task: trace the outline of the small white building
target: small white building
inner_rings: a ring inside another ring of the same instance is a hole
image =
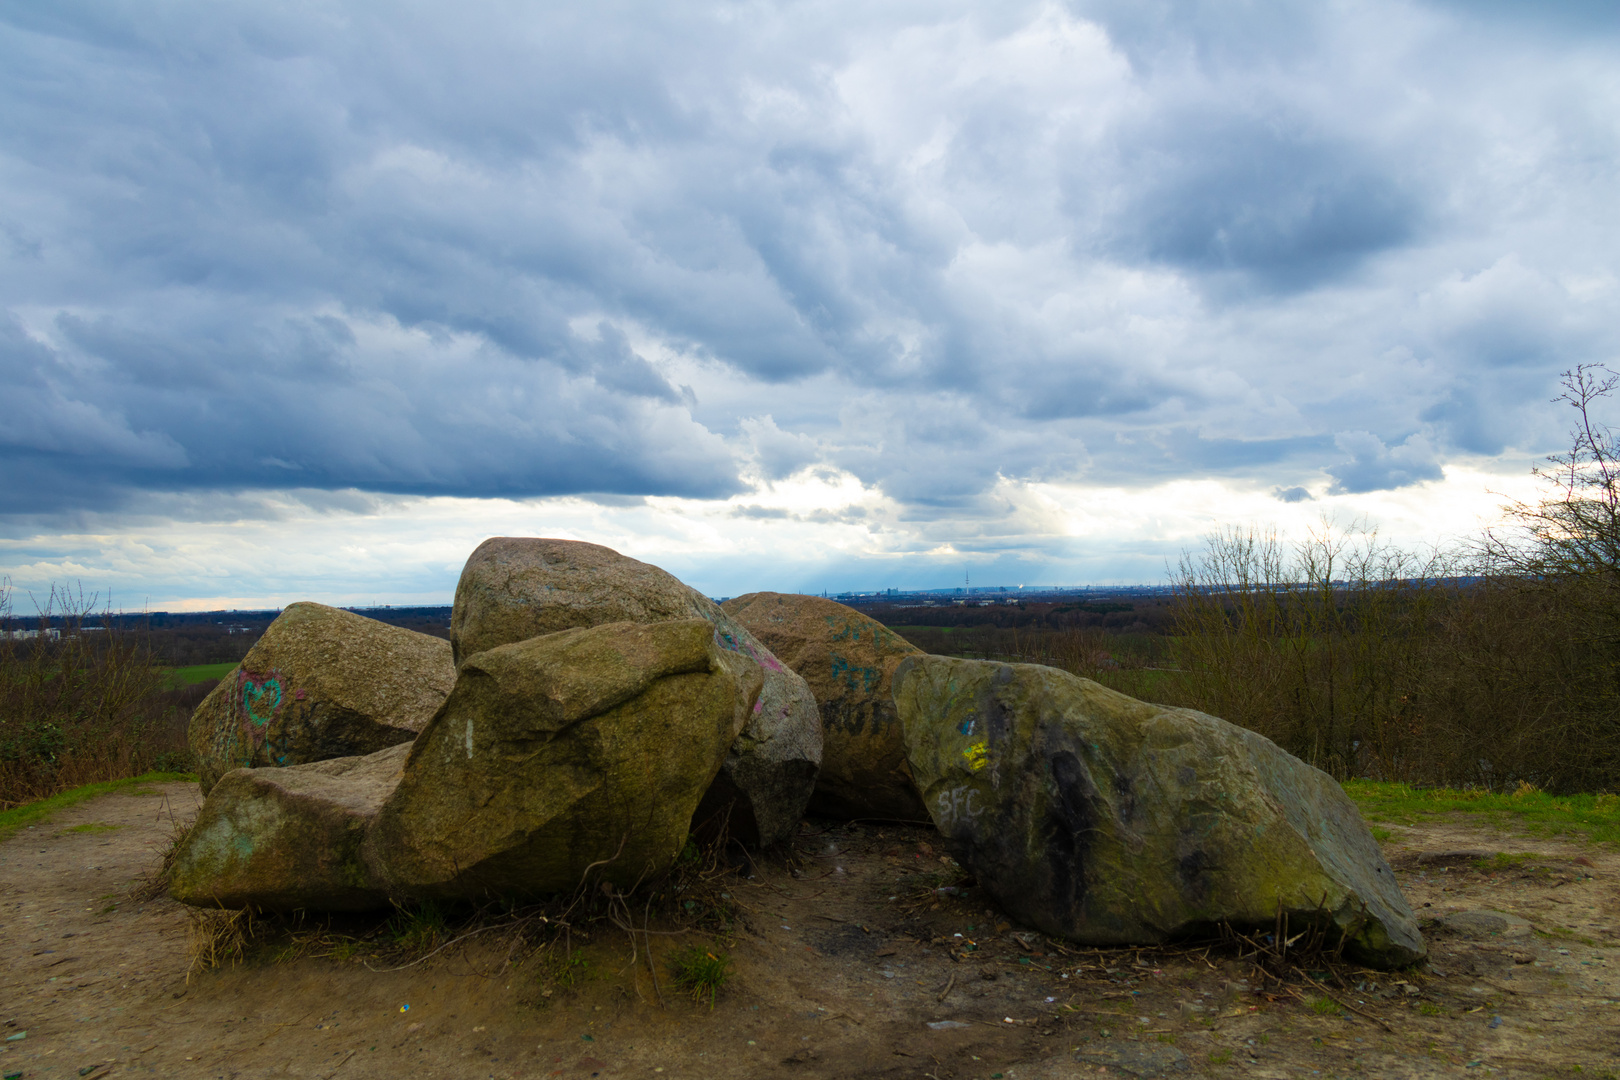
[[[61,631],[57,629],[37,630],[0,630],[0,640],[25,640],[38,639],[43,636],[46,640],[59,640],[61,636]]]

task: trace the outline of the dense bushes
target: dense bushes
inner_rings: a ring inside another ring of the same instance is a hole
[[[1458,575],[1460,558],[1419,560],[1364,537],[1324,529],[1288,553],[1270,537],[1230,532],[1212,538],[1201,556],[1183,561],[1176,641],[1180,667],[1165,696],[1259,731],[1303,759],[1336,775],[1506,789],[1524,783],[1554,791],[1603,790],[1620,786],[1620,690],[1614,678],[1614,643],[1590,632],[1588,583],[1578,578],[1505,574]]]
[[[155,768],[184,768],[187,758],[185,732],[188,719],[207,686],[164,691],[162,670],[156,667],[142,633],[94,619],[95,598],[53,589],[42,607],[37,626],[56,630],[60,637],[0,641],[0,810],[31,801],[80,784],[131,776]],[[11,589],[0,584],[0,622],[13,626]]]

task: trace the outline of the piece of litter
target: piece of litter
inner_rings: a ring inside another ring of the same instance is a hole
[[[1491,1029],[1495,1029],[1501,1026],[1503,1021],[1501,1015],[1494,1015],[1489,1022],[1487,1026]]]
[[[399,1010],[402,1014],[408,1011],[410,1007],[409,1004],[402,1004]]]
[[[926,1025],[929,1029],[936,1030],[960,1029],[969,1027],[969,1024],[953,1020],[944,1020],[940,1021],[930,1022]]]
[[[781,928],[785,930],[790,930],[793,928],[790,926],[782,923]]]
[[[1046,1003],[1051,1003],[1055,1001],[1055,997],[1049,996],[1044,999]]]
[[[27,1030],[24,1030],[12,1035],[7,1036],[4,1041],[8,1042],[21,1040],[25,1038],[27,1034]]]

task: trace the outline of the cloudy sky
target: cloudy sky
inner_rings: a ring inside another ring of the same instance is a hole
[[[1620,361],[1620,12],[1610,0],[893,2],[250,4],[0,1],[0,572],[22,590],[74,579],[126,606],[170,608],[290,602],[447,602],[465,554],[489,534],[587,538],[663,565],[711,593],[993,584],[1152,581],[1214,525],[1256,523],[1295,534],[1320,518],[1363,519],[1408,544],[1467,535],[1529,487],[1529,465],[1561,444],[1568,413],[1549,402],[1566,367]]]

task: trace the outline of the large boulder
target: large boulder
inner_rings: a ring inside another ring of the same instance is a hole
[[[401,744],[371,754],[274,769],[239,769],[226,773],[213,787],[194,824],[177,849],[170,876],[170,895],[191,905],[274,910],[361,910],[384,905],[388,899],[362,858],[363,841],[379,810],[398,785],[410,746]]]
[[[455,675],[449,642],[316,603],[303,602],[290,605],[267,629],[237,668],[223,678],[192,715],[189,736],[204,794],[231,769],[291,765],[366,754],[413,740],[451,691]]]
[[[820,708],[823,744],[821,767],[808,809],[839,818],[928,820],[927,811],[912,781],[904,739],[890,690],[893,672],[906,657],[921,654],[917,648],[875,620],[838,602],[815,596],[757,592],[734,598],[720,605],[786,665],[805,679]]]
[[[960,860],[1013,917],[1050,934],[1089,944],[1151,944],[1220,924],[1272,927],[1280,912],[1297,930],[1314,923],[1341,933],[1349,955],[1384,968],[1414,963],[1427,953],[1416,922],[1369,830],[1337,783],[1260,736],[1202,713],[1147,704],[1054,668],[927,656],[904,660],[893,680],[913,774],[936,823]]]
[[[524,896],[573,889],[593,866],[600,879],[628,888],[669,868],[685,844],[694,810],[718,772],[738,732],[735,697],[758,692],[759,676],[743,688],[725,667],[709,621],[691,619],[651,624],[619,623],[568,630],[492,648],[463,659],[454,691],[412,748],[397,787],[383,806],[366,842],[366,860],[391,894],[424,897]]]
[[[701,821],[728,814],[730,834],[750,844],[765,845],[785,840],[795,830],[813,791],[822,754],[822,735],[815,699],[805,682],[718,605],[661,569],[595,544],[557,539],[504,537],[485,540],[468,559],[457,587],[450,634],[457,662],[492,648],[567,629],[624,621],[646,624],[700,618],[710,622],[725,667],[736,681],[740,732],[696,817]],[[741,691],[756,682],[762,686],[755,698]]]

